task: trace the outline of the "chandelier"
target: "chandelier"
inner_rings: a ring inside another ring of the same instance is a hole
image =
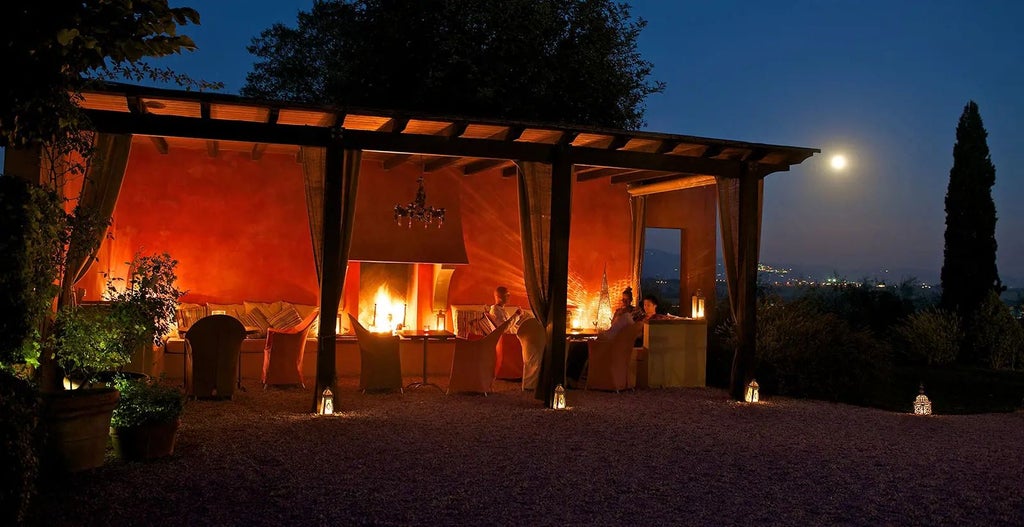
[[[426,196],[423,181],[423,174],[418,177],[418,189],[414,201],[406,205],[396,204],[394,208],[394,218],[397,224],[402,225],[404,221],[410,229],[414,221],[423,223],[423,227],[426,228],[436,223],[438,228],[442,227],[445,217],[445,209],[432,207],[426,205]]]

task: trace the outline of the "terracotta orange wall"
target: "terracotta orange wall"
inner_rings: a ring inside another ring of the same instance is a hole
[[[688,300],[697,289],[701,289],[706,299],[706,312],[710,313],[714,312],[716,258],[717,240],[716,242],[717,195],[715,186],[708,186],[651,195],[647,199],[647,227],[672,228],[682,228],[681,272],[686,277],[681,282],[682,315],[689,315]]]
[[[110,239],[99,251],[100,260],[93,265],[93,271],[105,271],[109,262],[113,276],[124,276],[133,253],[140,250],[145,254],[167,252],[178,260],[179,288],[190,290],[183,300],[189,302],[286,301],[317,305],[318,288],[310,241],[301,167],[291,155],[266,154],[254,162],[248,153],[223,151],[214,159],[206,151],[171,148],[168,154],[162,156],[148,139],[138,137],[134,142],[118,202],[114,212]],[[87,288],[87,298],[97,297],[98,273],[92,271],[94,286]]]
[[[462,178],[461,193],[466,247],[470,265],[458,267],[452,277],[449,301],[453,304],[493,303],[493,290],[498,284],[507,286],[511,294],[510,304],[527,307],[529,303],[523,282],[523,267],[516,177],[503,178],[498,170]],[[623,186],[612,186],[605,180],[574,183],[570,241],[569,302],[581,306],[588,303],[595,303],[601,287],[602,274],[606,264],[612,304],[628,281],[630,262],[629,244],[631,225],[628,196]]]

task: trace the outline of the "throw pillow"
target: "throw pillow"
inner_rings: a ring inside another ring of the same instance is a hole
[[[269,326],[278,329],[289,329],[294,327],[301,323],[302,319],[296,309],[290,305],[289,305],[277,313],[267,318]]]
[[[244,314],[241,320],[244,326],[258,328],[260,332],[255,336],[260,337],[265,337],[269,324],[267,317],[259,308],[255,308]]]
[[[317,309],[318,306],[298,304],[293,304],[293,306],[303,321],[313,310]],[[311,325],[308,335],[309,338],[315,338],[318,336],[319,324],[319,317],[317,317]]]
[[[200,319],[206,316],[206,310],[205,306],[198,304],[190,304],[187,303],[179,305],[176,315],[178,331],[186,331],[196,322]]]

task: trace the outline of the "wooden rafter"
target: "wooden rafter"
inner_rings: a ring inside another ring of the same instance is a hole
[[[582,182],[598,179],[611,176],[622,173],[624,170],[617,168],[605,168],[597,167],[584,173],[577,173],[577,181]]]
[[[209,101],[202,101],[200,104],[200,111],[201,119],[205,120],[209,120],[211,117],[211,105]]]
[[[610,180],[611,184],[631,183],[645,181],[651,182],[671,179],[684,176],[683,174],[652,171],[630,171],[618,175],[612,176]]]
[[[518,166],[514,165],[504,167],[501,174],[503,178],[515,177],[518,173]]]
[[[701,154],[701,157],[706,158],[713,158],[721,154],[724,149],[723,145],[708,145]]]
[[[433,172],[457,163],[462,158],[458,157],[439,157],[439,158],[429,161],[424,164],[424,172]]]
[[[471,175],[475,174],[510,163],[508,160],[501,160],[485,159],[471,162],[463,167],[463,175]]]
[[[455,121],[439,131],[436,135],[447,137],[460,137],[465,131],[468,126],[468,122],[464,121]]]
[[[398,134],[405,130],[408,124],[409,119],[405,118],[394,117],[388,120],[377,129],[378,132],[389,132]]]
[[[266,123],[270,124],[277,124],[279,116],[279,109],[275,107],[270,107],[268,111]]]
[[[405,163],[414,156],[411,154],[396,154],[392,155],[388,155],[382,162],[382,168],[385,170],[390,170],[395,168]]]
[[[169,148],[167,141],[164,137],[154,136],[149,137],[155,146],[159,153],[164,155],[168,154]]]
[[[266,149],[267,145],[266,143],[255,143],[251,151],[251,159],[255,161],[261,159],[263,154]]]

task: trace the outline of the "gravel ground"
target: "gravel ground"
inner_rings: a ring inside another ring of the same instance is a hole
[[[430,387],[399,394],[360,395],[352,378],[344,379],[335,400],[342,415],[321,418],[310,414],[311,390],[263,390],[254,385],[231,401],[198,401],[187,404],[174,457],[150,463],[127,463],[111,458],[102,468],[69,477],[41,495],[33,524],[42,525],[619,525],[938,525],[1024,525],[1024,413],[922,417],[824,402],[776,398],[759,405],[736,404],[717,389],[672,389],[614,393],[569,391],[570,411],[546,410],[514,384],[499,382],[491,396],[445,395]]]

